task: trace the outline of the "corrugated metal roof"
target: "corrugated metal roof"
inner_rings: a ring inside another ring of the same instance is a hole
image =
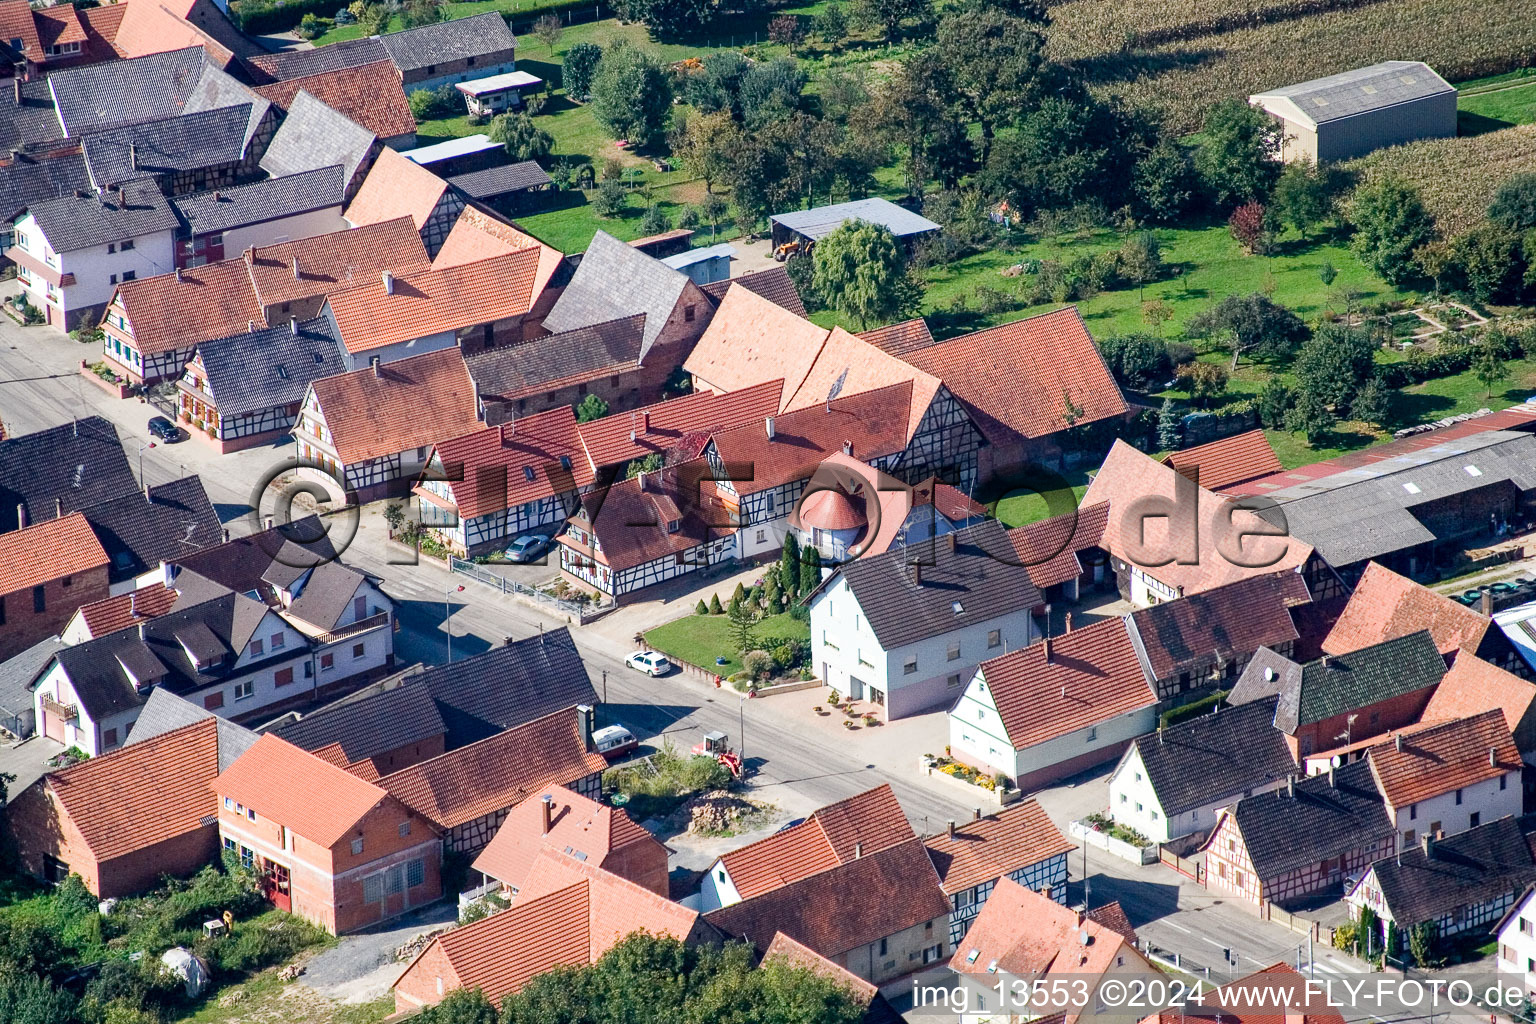
[[[1249,101],[1259,103],[1268,98],[1287,99],[1315,123],[1326,122],[1454,91],[1450,85],[1425,63],[1416,61],[1388,61],[1254,95]]]
[[[482,133],[448,140],[410,150],[402,151],[401,155],[419,165],[424,165],[501,148],[501,144],[490,140],[487,135]]]
[[[661,262],[671,268],[678,269],[711,259],[722,258],[737,258],[738,252],[728,243],[719,243],[711,246],[690,250],[671,256],[663,258]]]
[[[885,199],[876,197],[772,216],[772,221],[814,240],[829,234],[850,220],[861,220],[885,226],[897,236],[902,237],[939,230],[938,224]]]

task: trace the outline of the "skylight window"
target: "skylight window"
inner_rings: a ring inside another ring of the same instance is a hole
[[[963,613],[964,609],[962,602],[958,600],[951,602],[951,607],[954,614],[959,615]]]
[[[531,482],[535,481],[535,472],[533,468],[525,465],[522,469],[526,481]]]
[[[285,366],[280,364],[276,368],[277,375],[282,379],[286,380],[289,376]]]
[[[1419,487],[1415,484],[1411,482],[1407,482],[1402,485],[1405,491],[1410,494],[1418,494],[1421,492]]]
[[[969,950],[966,960],[967,964],[975,963],[979,956],[979,949],[973,948]]]
[[[1477,477],[1483,475],[1479,467],[1472,465],[1466,465],[1463,470],[1470,476]]]

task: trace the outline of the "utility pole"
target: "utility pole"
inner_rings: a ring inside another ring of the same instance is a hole
[[[608,703],[607,690],[608,670],[604,669],[602,672],[603,696],[604,705]]]
[[[1091,907],[1091,902],[1090,898],[1091,886],[1088,875],[1087,853],[1088,843],[1084,835],[1082,849],[1082,873],[1084,892],[1084,908],[1085,914]]]
[[[740,741],[739,752],[744,773],[746,756],[745,747],[744,710],[745,697],[741,697],[738,707],[739,715],[739,727]]]

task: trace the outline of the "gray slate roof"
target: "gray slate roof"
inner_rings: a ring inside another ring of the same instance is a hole
[[[236,164],[244,157],[245,135],[251,109],[248,103],[170,117],[93,134],[83,139],[82,148],[93,184],[99,189],[163,174]]]
[[[1156,735],[1140,737],[1134,743],[1165,816],[1171,817],[1301,773],[1288,748],[1283,734],[1273,726],[1274,697],[1196,718],[1159,731]]]
[[[1253,95],[1250,100],[1256,103],[1271,97],[1290,99],[1307,117],[1317,124],[1391,107],[1456,90],[1424,62],[1393,60]]]
[[[1341,655],[1327,656],[1303,665],[1295,684],[1280,692],[1275,717],[1275,726],[1290,735],[1300,726],[1314,723],[1439,684],[1446,671],[1445,661],[1427,629]]]
[[[1005,530],[996,520],[989,520],[936,539],[845,563],[821,585],[824,589],[840,572],[882,647],[887,651],[1043,603],[1043,599],[1019,561]]]
[[[222,542],[222,526],[198,476],[193,475],[150,489],[148,497],[138,488],[82,510],[109,558],[109,579],[113,582],[123,581],[155,568],[163,561],[175,561],[182,556]]]
[[[406,72],[513,49],[516,41],[513,32],[498,12],[489,12],[475,16],[427,25],[381,36],[380,41],[399,70]]]
[[[272,82],[310,76],[363,66],[391,59],[378,36],[348,40],[309,49],[257,54],[246,59],[246,64],[254,71],[253,78],[259,82]]]
[[[180,224],[168,201],[152,180],[126,182],[120,190],[85,196],[70,195],[33,204],[29,209],[55,252],[69,252],[174,229]]]
[[[16,105],[13,94],[6,102],[6,117],[0,120],[0,149],[24,148],[33,153],[45,152],[57,147],[64,138],[47,77],[34,76],[32,80],[21,84],[21,103]]]
[[[1255,653],[1232,688],[1226,700],[1229,705],[1234,706],[1277,696],[1281,693],[1299,686],[1302,669],[1302,665],[1268,648],[1260,648]]]
[[[722,301],[729,288],[738,285],[804,318],[808,315],[802,300],[784,265],[776,265],[765,270],[702,285],[701,289],[717,304]]]
[[[225,718],[221,718],[193,703],[164,689],[152,690],[124,742],[125,747],[150,740],[164,734],[210,718],[215,719],[218,748],[218,768],[222,772],[257,741],[258,734]]]
[[[1429,855],[1421,844],[1405,849],[1398,856],[1377,861],[1371,869],[1399,930],[1452,913],[1459,908],[1472,908],[1505,895],[1517,895],[1528,885],[1536,881],[1536,868],[1527,839],[1515,817],[1505,817],[1433,842]]]
[[[54,156],[28,157],[13,161],[8,167],[0,168],[0,219],[8,221],[30,204],[72,193],[75,189],[90,188],[90,180],[84,157],[79,151]]]
[[[647,316],[643,343],[647,351],[665,326],[690,280],[687,276],[602,231],[598,231],[580,261],[569,283],[546,317],[543,327],[552,333],[562,333],[643,313]]]
[[[328,631],[334,629],[349,609],[359,587],[368,581],[368,576],[361,571],[334,561],[316,565],[300,583],[298,592],[293,598],[288,609],[291,615]]]
[[[497,166],[453,176],[447,179],[450,184],[474,199],[485,200],[547,185],[552,180],[538,163],[532,160]]]
[[[513,346],[488,349],[467,357],[466,363],[478,393],[487,400],[512,401],[530,394],[546,392],[550,384],[596,371],[632,367],[638,362],[642,350],[646,315],[640,314],[619,320],[546,336]]]
[[[59,637],[53,635],[0,662],[0,715],[10,718],[34,709],[34,701],[30,686],[33,681],[49,663],[56,652],[67,646]]]
[[[138,485],[114,425],[103,417],[90,416],[69,423],[0,441],[0,533],[18,528],[18,506],[25,506],[29,521],[34,523],[56,517],[59,499],[66,514],[128,492],[137,492]]]
[[[1232,810],[1255,871],[1264,882],[1288,871],[1348,852],[1369,849],[1395,832],[1366,760],[1352,762],[1329,774],[1316,775],[1296,783],[1293,796],[1285,788],[1240,800]]]
[[[268,601],[273,599],[273,588],[287,589],[314,566],[338,557],[326,528],[316,516],[309,516],[253,534],[231,540],[223,544],[177,559],[176,564],[237,592],[257,591]]]
[[[1507,481],[1523,492],[1536,489],[1536,436],[1514,431],[1490,431],[1449,441],[1264,494],[1279,504],[1260,513],[1270,522],[1285,524],[1291,535],[1311,544],[1335,569],[1436,540],[1435,534],[1411,513],[1413,507]]]
[[[207,60],[203,47],[189,47],[180,50],[56,71],[48,79],[61,121],[72,138],[100,130],[236,105],[251,104],[244,138],[248,141],[271,104]]]
[[[453,749],[577,705],[597,705],[597,694],[567,628],[562,627],[449,664],[425,668],[407,677],[407,686],[422,686],[435,698],[448,730],[447,747]]]
[[[831,233],[849,221],[858,220],[884,226],[899,238],[940,230],[938,224],[883,198],[874,197],[805,210],[773,215],[770,220],[812,240],[817,240]]]
[[[341,166],[331,166],[232,188],[174,197],[170,200],[183,225],[193,234],[221,231],[341,205],[344,201],[345,177]]]
[[[344,372],[340,351],[325,317],[299,322],[297,334],[288,323],[200,343],[197,349],[207,373],[208,386],[221,415],[237,415],[300,402],[312,381]]]
[[[359,174],[361,166],[368,161],[376,138],[374,134],[305,91],[300,89],[295,95],[283,120],[260,162],[260,166],[275,178],[335,165],[342,166],[348,187]]]
[[[360,699],[347,701],[322,709],[274,730],[277,736],[303,749],[311,751],[339,742],[349,762],[355,763],[409,744],[444,735],[447,729],[437,704],[425,686],[405,685]]]

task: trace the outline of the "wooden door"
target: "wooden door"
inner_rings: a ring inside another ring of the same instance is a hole
[[[284,911],[291,911],[291,881],[289,867],[272,861],[264,861],[262,888],[267,899],[278,909]]]

